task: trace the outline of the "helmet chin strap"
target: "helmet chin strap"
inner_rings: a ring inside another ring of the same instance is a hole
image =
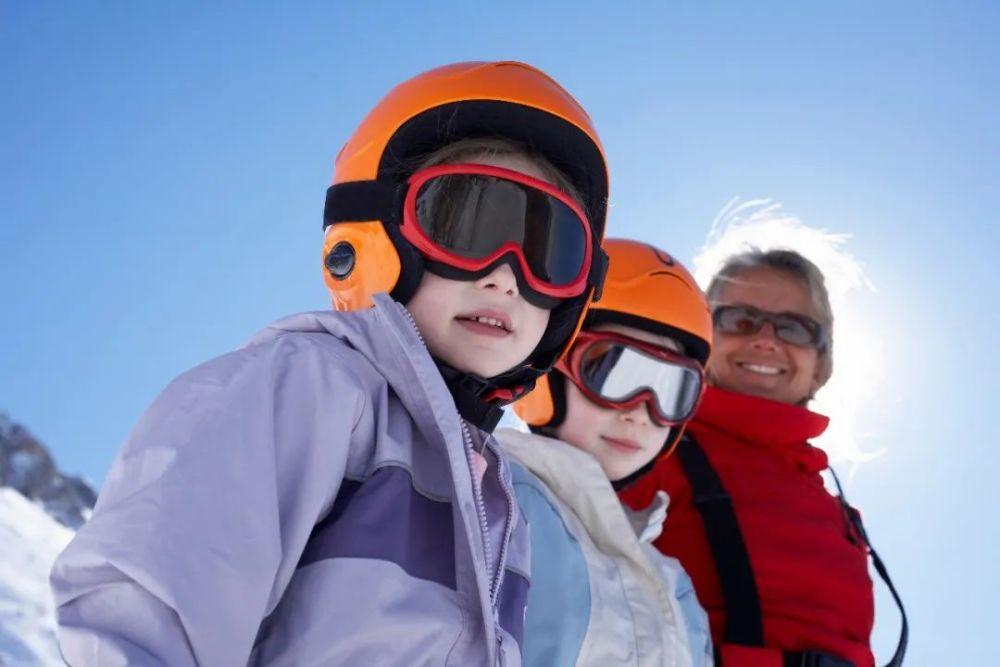
[[[484,378],[476,374],[459,370],[432,355],[435,362],[454,400],[459,413],[466,421],[487,432],[492,432],[503,415],[503,408],[533,389],[537,378],[537,372],[527,367],[520,367],[491,378]]]
[[[500,400],[485,398],[496,388],[489,380],[474,374],[458,370],[437,358],[433,357],[454,400],[459,413],[466,421],[486,432],[492,432],[496,427],[503,414]]]

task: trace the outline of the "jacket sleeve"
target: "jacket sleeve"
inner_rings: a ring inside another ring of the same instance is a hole
[[[357,380],[328,348],[309,336],[291,334],[214,360],[179,377],[152,404],[134,429],[111,469],[92,516],[56,562],[51,576],[63,656],[70,666],[166,665],[170,667],[246,665],[262,619],[274,609],[294,571],[316,519],[331,506],[345,471],[351,439],[367,403]]]

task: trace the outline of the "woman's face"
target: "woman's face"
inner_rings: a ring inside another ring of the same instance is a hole
[[[715,329],[713,336],[713,348],[708,367],[708,375],[712,384],[723,389],[792,404],[799,404],[815,393],[823,384],[820,355],[815,347],[796,346],[777,338],[772,324],[766,322],[756,334],[731,334]],[[724,284],[713,306],[730,305],[746,305],[775,313],[794,313],[820,321],[819,314],[802,282],[792,275],[780,270],[764,267],[756,267],[740,271]]]

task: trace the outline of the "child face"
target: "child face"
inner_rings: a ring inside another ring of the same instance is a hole
[[[522,364],[536,348],[547,328],[550,311],[530,304],[520,294],[512,269],[506,265],[500,265],[488,275],[476,280],[464,281],[447,279],[425,270],[420,284],[407,306],[432,354],[458,370],[489,378],[510,370]],[[467,160],[473,163],[511,169],[547,182],[545,175],[529,158],[516,155],[485,155]]]
[[[608,478],[613,481],[622,479],[646,465],[660,452],[670,435],[671,427],[657,425],[651,418],[645,402],[628,409],[606,408],[593,403],[580,392],[573,382],[566,381],[566,416],[556,433],[559,439],[593,455],[598,461]],[[628,326],[610,324],[595,327],[591,330],[612,332],[678,352],[680,347],[671,339]]]

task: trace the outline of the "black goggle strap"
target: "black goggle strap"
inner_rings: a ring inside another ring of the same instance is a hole
[[[323,230],[333,224],[344,222],[361,222],[378,220],[397,225],[402,223],[402,212],[408,185],[394,180],[381,179],[375,180],[346,182],[333,185],[327,189],[323,220]]]

